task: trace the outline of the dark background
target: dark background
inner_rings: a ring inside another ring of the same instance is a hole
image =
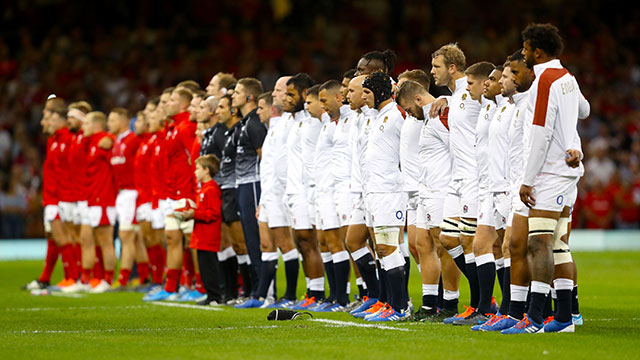
[[[353,68],[362,53],[390,48],[399,54],[394,76],[407,69],[421,68],[428,71],[432,52],[447,42],[458,42],[467,57],[467,65],[484,59],[499,64],[521,46],[520,32],[530,22],[551,22],[559,28],[565,40],[565,51],[560,60],[578,79],[581,89],[591,104],[591,117],[579,123],[587,173],[580,185],[580,195],[574,215],[574,227],[605,228],[638,228],[640,216],[640,66],[637,55],[640,48],[639,6],[634,3],[615,1],[545,1],[525,2],[505,1],[483,2],[458,0],[448,1],[336,1],[238,0],[230,2],[210,1],[74,1],[39,0],[3,2],[0,11],[0,233],[4,237],[41,237],[40,176],[45,139],[40,133],[39,123],[43,102],[49,94],[54,93],[68,101],[87,100],[98,110],[107,111],[116,105],[139,111],[149,98],[182,80],[194,79],[204,87],[216,71],[232,72],[238,77],[257,76],[268,90],[280,75],[306,71],[319,81],[340,77],[345,70]]]

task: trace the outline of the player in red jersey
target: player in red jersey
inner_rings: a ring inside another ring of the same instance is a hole
[[[47,151],[43,166],[42,174],[43,178],[42,203],[44,210],[43,219],[46,237],[48,241],[47,253],[43,270],[39,278],[25,285],[22,289],[31,290],[44,289],[50,285],[50,278],[59,255],[62,253],[65,278],[58,286],[69,286],[75,282],[72,278],[70,266],[73,262],[73,252],[69,235],[60,220],[58,202],[58,185],[56,165],[57,161],[55,153],[59,145],[65,142],[65,131],[67,110],[63,100],[54,96],[46,101],[41,122],[43,133],[49,136],[47,143]]]
[[[128,282],[136,253],[134,224],[135,220],[137,192],[135,187],[134,172],[134,158],[140,144],[140,140],[129,128],[129,112],[123,108],[115,108],[109,113],[108,120],[109,131],[116,139],[114,145],[111,149],[111,156],[110,160],[112,171],[118,190],[116,201],[116,216],[119,226],[119,236],[122,246],[120,272],[118,279],[120,286],[124,287]]]
[[[193,229],[193,220],[181,221],[173,215],[174,205],[183,204],[189,200],[193,201],[195,194],[195,183],[192,168],[192,162],[189,151],[195,137],[196,124],[190,121],[187,109],[193,97],[190,91],[184,88],[177,88],[171,92],[168,103],[164,107],[170,120],[166,128],[166,144],[168,163],[168,171],[162,175],[168,178],[168,205],[165,212],[165,232],[167,239],[167,279],[165,287],[162,291],[154,294],[149,294],[142,299],[146,301],[165,300],[165,299],[174,300],[178,299],[178,283],[183,257],[183,234],[187,244]],[[162,105],[165,93],[160,97]]]
[[[87,162],[88,195],[89,214],[90,224],[93,229],[93,234],[89,241],[93,241],[102,248],[105,272],[103,280],[89,291],[93,293],[100,293],[109,290],[113,281],[116,260],[113,242],[113,228],[116,218],[115,202],[117,189],[110,164],[111,150],[114,143],[113,137],[106,132],[107,118],[103,112],[92,112],[87,115],[85,125],[83,129],[89,140],[89,148]]]

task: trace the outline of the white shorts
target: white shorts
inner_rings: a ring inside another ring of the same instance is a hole
[[[365,203],[364,198],[362,193],[352,193],[353,199],[353,203],[349,218],[349,225],[362,225],[367,223],[366,219],[365,208]]]
[[[506,226],[509,215],[509,211],[511,207],[511,198],[507,192],[492,192],[484,194],[481,198],[478,219],[478,225],[482,225],[494,227],[496,230],[505,228]]]
[[[334,201],[334,193],[329,191],[316,191],[315,206],[318,215],[316,223],[317,223],[317,229],[326,230],[336,229],[342,226],[339,218],[339,214]]]
[[[283,201],[285,202],[285,206],[288,215],[291,220],[293,230],[308,230],[313,228],[309,212],[310,207],[307,201],[307,196],[304,194],[285,194]]]
[[[116,218],[119,224],[119,230],[124,231],[128,231],[133,229],[133,225],[135,220],[136,210],[136,200],[138,195],[136,190],[124,189],[119,192],[117,196],[115,205],[117,217]]]
[[[355,199],[354,193],[348,191],[348,187],[340,186],[341,190],[334,192],[333,197],[335,208],[338,214],[339,223],[340,227],[348,226],[350,223],[350,217],[353,207]]]
[[[151,210],[151,221],[152,229],[157,230],[164,229],[165,223],[165,216],[164,209],[162,206],[158,206],[158,208],[154,209]]]
[[[445,211],[445,198],[421,198],[417,212],[417,227],[420,223],[420,228],[424,229],[439,228],[443,220],[443,215]],[[450,211],[454,211],[452,208]]]
[[[369,201],[370,193],[368,194],[365,193],[363,196],[364,203],[365,221],[365,225],[369,228],[373,228],[373,224],[372,219],[373,218]]]
[[[75,202],[63,202],[61,201],[58,203],[60,220],[63,222],[74,222],[75,204]]]
[[[306,187],[306,191],[307,213],[311,224],[314,228],[318,224],[319,216],[318,209],[316,208],[315,197],[315,186],[313,187]]]
[[[116,216],[116,208],[111,206],[106,207],[104,206],[89,206],[89,214],[90,226],[94,228],[101,226],[112,226],[115,224]]]
[[[443,216],[446,218],[456,217],[461,218],[477,218],[478,212],[478,178],[468,178],[466,179],[459,179],[451,181],[447,190],[447,195],[445,199],[445,203]]]
[[[43,223],[45,231],[45,233],[50,233],[51,231],[51,224],[54,220],[59,219],[60,219],[59,214],[59,209],[58,205],[47,205],[44,207],[43,214]]]
[[[418,191],[413,191],[411,192],[407,192],[407,203],[406,212],[407,226],[417,226],[417,210],[419,202],[419,196]]]
[[[404,226],[405,222],[405,214],[407,203],[407,192],[393,192],[391,193],[369,193],[366,198],[367,206],[370,210],[371,214],[371,222],[373,227],[388,226]]]
[[[281,200],[283,196],[278,196],[276,200],[264,200],[261,204],[261,208],[258,220],[262,222],[268,223],[269,228],[286,227],[291,227],[291,222],[288,216],[287,210]]]
[[[150,222],[152,222],[152,203],[148,202],[138,206],[136,210],[136,220],[139,222],[145,221]]]
[[[553,174],[542,173],[537,175],[534,181],[532,196],[536,199],[536,204],[532,208],[536,210],[552,211],[561,213],[565,206],[570,206],[574,204],[568,203],[576,190],[576,185],[579,178],[575,177],[561,176]]]
[[[79,201],[75,203],[74,212],[74,224],[79,225],[90,225],[89,213],[88,208],[88,201]]]

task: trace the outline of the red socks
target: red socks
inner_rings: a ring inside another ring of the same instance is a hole
[[[162,284],[163,280],[164,270],[164,261],[163,250],[162,246],[158,244],[147,249],[148,254],[151,267],[152,280],[154,284]]]
[[[192,257],[191,249],[184,249],[183,254],[182,276],[181,283],[183,285],[190,288],[193,284],[193,280],[195,272],[194,265]]]
[[[145,262],[146,263],[137,263],[137,267],[140,281],[141,285],[148,281],[149,275],[149,264]]]
[[[109,270],[111,271],[105,270],[104,273],[104,279],[107,283],[111,285],[113,282],[114,274],[114,270]]]
[[[77,277],[75,273],[75,258],[73,249],[73,245],[69,243],[64,245],[61,249],[61,253],[65,279],[76,279]]]
[[[53,271],[59,255],[59,249],[56,243],[51,239],[47,239],[47,252],[43,269],[41,275],[39,279],[40,282],[50,282],[51,275]]]
[[[82,253],[81,246],[79,243],[75,243],[73,248],[74,252],[75,262],[75,269],[76,279],[80,277],[82,270]]]
[[[93,269],[94,278],[100,279],[100,280],[104,279],[104,274],[103,259],[101,247],[97,246],[95,248],[96,254],[96,258]]]
[[[84,269],[83,267],[82,271],[81,280],[82,284],[89,284],[91,279],[91,273],[92,269]]]
[[[120,284],[120,285],[124,287],[128,282],[130,277],[131,271],[130,269],[122,269],[121,267],[118,279],[118,281]]]
[[[165,291],[170,292],[177,292],[178,286],[178,282],[180,275],[180,270],[176,269],[168,269],[167,274],[167,279],[165,287]]]
[[[195,287],[198,292],[205,295],[206,291],[202,282],[200,273],[196,273],[195,275],[196,281],[196,285]]]

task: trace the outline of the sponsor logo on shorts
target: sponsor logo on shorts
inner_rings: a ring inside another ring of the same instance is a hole
[[[468,212],[468,207],[469,206],[465,205],[463,207],[463,212],[466,213]]]
[[[482,219],[484,214],[481,212],[479,215],[479,219]]]
[[[556,201],[558,205],[562,205],[564,201],[564,199],[563,195],[559,195],[556,200]]]
[[[398,210],[395,215],[398,220],[402,220],[403,218],[404,212],[399,210]]]
[[[346,220],[347,219],[347,215],[345,214],[343,214],[342,217],[343,220]]]
[[[431,215],[429,214],[425,215],[427,216],[427,220],[430,221],[431,221]]]

